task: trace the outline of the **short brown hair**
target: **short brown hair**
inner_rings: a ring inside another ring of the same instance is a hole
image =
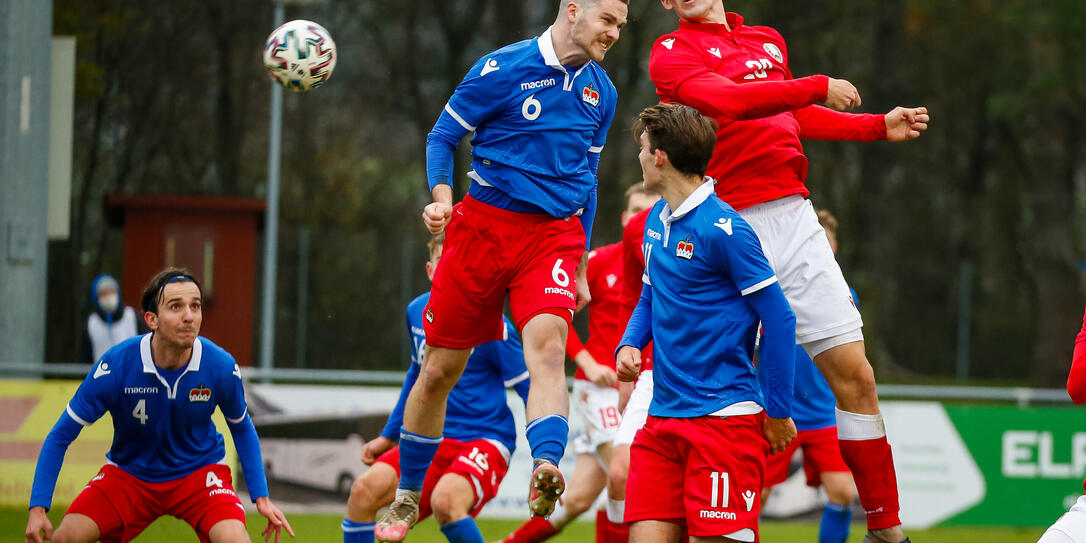
[[[826,230],[834,234],[836,234],[839,225],[837,220],[831,212],[826,209],[816,209],[816,213],[818,218],[819,224]]]
[[[624,198],[624,208],[629,208],[630,200],[634,195],[640,194],[647,195],[656,195],[657,192],[646,189],[643,182],[639,182],[632,185],[625,191]]]
[[[640,142],[641,133],[647,133],[651,152],[659,149],[664,151],[673,167],[681,173],[704,176],[715,145],[715,132],[716,124],[713,120],[701,115],[696,109],[685,105],[670,103],[660,103],[642,110],[633,124],[633,137]]]
[[[168,267],[157,273],[144,288],[141,300],[141,307],[146,312],[151,312],[157,314],[158,306],[161,301],[164,289],[167,284],[173,282],[191,282],[196,285],[202,297],[202,286],[198,280],[189,273],[187,269],[176,267]]]

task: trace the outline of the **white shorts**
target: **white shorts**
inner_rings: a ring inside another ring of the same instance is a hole
[[[644,426],[647,420],[648,412],[652,399],[653,391],[653,379],[651,370],[646,370],[640,374],[622,415],[622,421],[614,439],[614,445],[630,445],[637,431]]]
[[[813,343],[819,352],[846,342],[837,343],[820,341],[848,334],[850,341],[862,340],[862,334],[855,333],[862,328],[862,319],[851,298],[850,291],[811,203],[800,196],[790,196],[743,209],[739,213],[753,227],[761,242],[763,250],[796,317],[796,342],[806,347]]]
[[[582,422],[584,430],[571,443],[574,454],[595,454],[601,445],[611,443],[621,421],[621,417],[618,411],[618,389],[611,387],[600,387],[586,380],[575,379],[571,395],[571,414]]]
[[[1086,543],[1086,495],[1079,497],[1076,503],[1041,536],[1038,543]]]

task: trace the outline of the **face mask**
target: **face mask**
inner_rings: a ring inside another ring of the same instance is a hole
[[[119,299],[118,295],[114,294],[109,294],[111,295],[106,295],[99,298],[99,304],[103,310],[107,313],[113,313],[118,307],[119,303]]]

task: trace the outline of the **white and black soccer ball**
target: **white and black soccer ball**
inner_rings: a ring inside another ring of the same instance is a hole
[[[287,22],[271,33],[266,42],[263,54],[264,65],[270,77],[292,91],[305,92],[322,85],[330,78],[336,65],[338,54],[334,41],[326,29],[315,22],[299,19]]]

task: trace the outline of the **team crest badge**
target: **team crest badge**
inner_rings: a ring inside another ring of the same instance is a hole
[[[212,393],[211,389],[207,388],[201,383],[199,387],[191,389],[189,393],[189,402],[207,402],[211,400]]]
[[[783,56],[781,51],[777,45],[769,42],[763,44],[763,49],[779,63],[783,63]]]
[[[680,241],[676,246],[676,255],[677,257],[689,260],[692,258],[694,251],[694,244],[688,237],[684,240]]]
[[[600,95],[598,91],[594,89],[594,85],[590,84],[590,85],[583,88],[582,93],[582,100],[587,103],[595,107],[597,107],[600,101]]]
[[[434,317],[432,312],[430,308],[427,308],[425,312],[425,317],[428,322],[432,324],[434,321]]]

